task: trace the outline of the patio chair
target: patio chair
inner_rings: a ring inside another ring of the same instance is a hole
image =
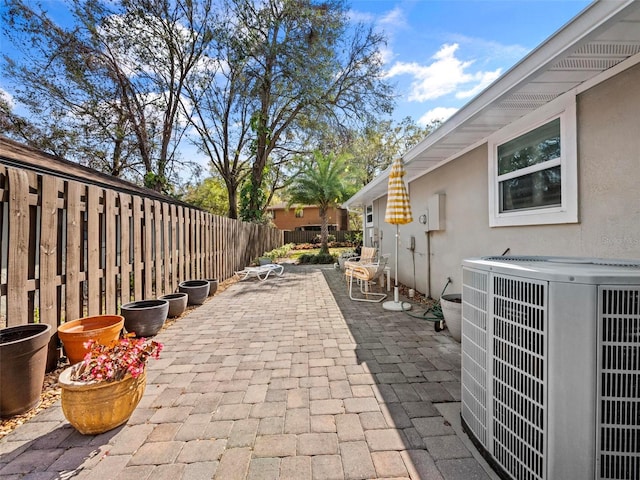
[[[387,293],[375,293],[371,292],[371,287],[373,283],[378,284],[381,288],[382,284],[382,277],[389,258],[388,254],[381,256],[379,261],[375,263],[359,265],[346,270],[345,274],[349,279],[349,296],[353,301],[373,302],[375,303],[380,302],[387,297]],[[364,298],[354,297],[353,292],[353,288],[354,278],[360,285],[360,291]]]
[[[368,265],[372,264],[377,263],[377,248],[373,247],[362,247],[360,254],[360,256],[348,258],[344,263],[345,281],[349,279],[348,271],[353,268],[359,266]]]
[[[284,269],[283,265],[275,264],[271,263],[254,267],[247,267],[240,271],[236,271],[234,275],[238,276],[240,281],[253,277],[257,278],[261,281],[265,281],[271,274],[278,276],[282,276]]]

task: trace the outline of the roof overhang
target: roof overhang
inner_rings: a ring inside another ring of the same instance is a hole
[[[409,182],[437,168],[486,141],[488,137],[504,127],[564,94],[590,82],[599,75],[632,57],[640,55],[640,3],[633,0],[600,0],[594,2],[458,111],[437,129],[403,155],[406,172],[405,179]],[[386,195],[389,167],[343,204],[346,209],[361,208]]]

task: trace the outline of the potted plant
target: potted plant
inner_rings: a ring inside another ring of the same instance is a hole
[[[121,313],[124,318],[124,327],[128,333],[134,333],[139,337],[146,337],[155,335],[161,330],[168,315],[169,308],[169,304],[168,300],[162,299],[154,299],[150,300],[144,300],[127,303],[121,306]]]
[[[440,296],[440,304],[446,325],[452,337],[459,342],[461,341],[461,329],[462,307],[462,303],[461,294],[449,294]]]
[[[47,360],[47,347],[51,334],[51,325],[40,323],[8,327],[0,330],[0,417],[9,417],[27,412],[38,404],[43,385]]]
[[[63,412],[69,423],[81,433],[86,435],[103,433],[125,423],[130,417],[142,397],[146,384],[146,363],[149,357],[158,358],[163,346],[158,342],[127,335],[114,345],[108,346],[99,344],[93,340],[88,341],[86,347],[88,351],[83,361],[65,369],[60,375],[58,381],[61,391],[61,403]]]
[[[117,342],[124,325],[124,317],[120,315],[96,315],[82,318],[64,323],[58,327],[58,334],[70,363],[73,364],[82,361],[87,352],[85,345],[89,340],[94,339],[100,344],[107,345]]]

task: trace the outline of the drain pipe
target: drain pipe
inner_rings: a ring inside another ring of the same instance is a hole
[[[430,231],[426,231],[426,247],[427,269],[427,277],[426,294],[427,298],[432,298],[431,293],[431,264],[430,241]]]

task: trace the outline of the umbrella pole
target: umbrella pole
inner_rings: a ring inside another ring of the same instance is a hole
[[[407,302],[400,302],[399,296],[398,275],[398,270],[399,230],[399,226],[400,225],[396,224],[395,247],[395,266],[394,289],[394,301],[388,301],[383,303],[384,310],[397,311],[411,310],[411,304]]]

